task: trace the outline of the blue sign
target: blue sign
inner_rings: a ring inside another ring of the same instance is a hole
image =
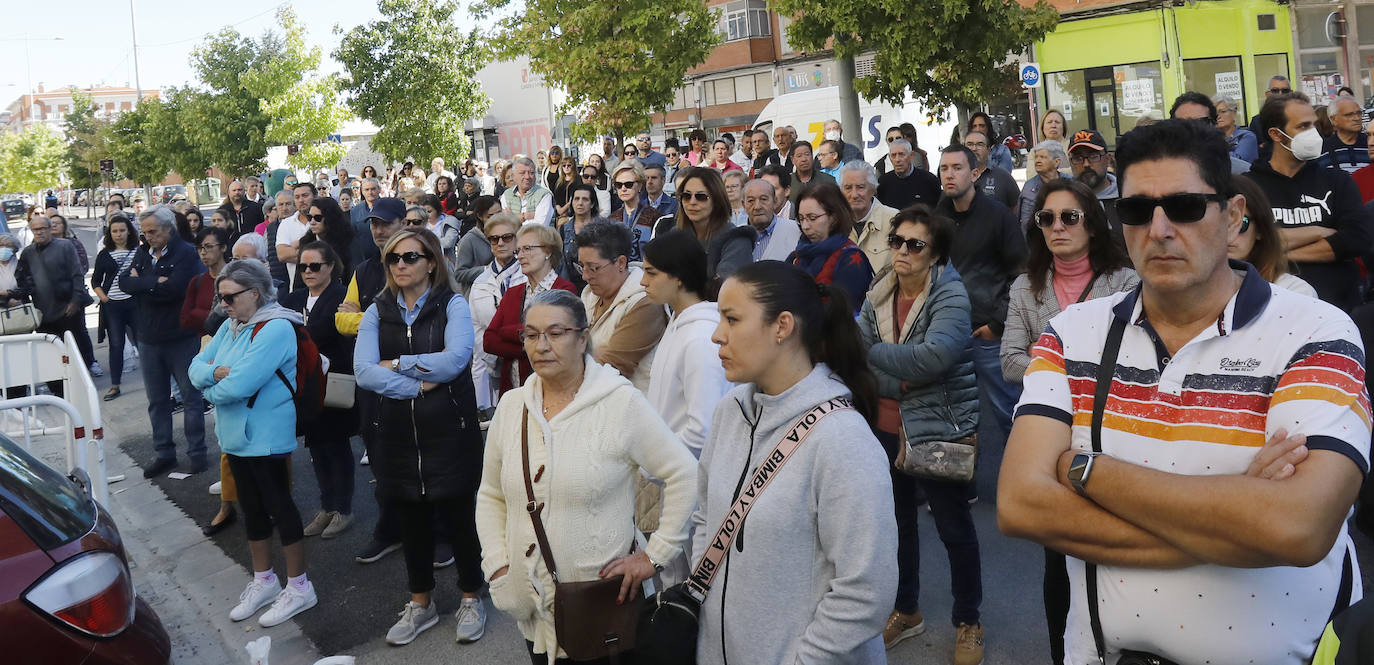
[[[1040,85],[1041,79],[1041,73],[1037,63],[1026,63],[1021,66],[1020,71],[1020,78],[1025,87],[1036,87]]]

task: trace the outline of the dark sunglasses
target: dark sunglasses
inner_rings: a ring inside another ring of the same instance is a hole
[[[511,242],[515,240],[516,236],[514,233],[506,233],[508,234],[496,235],[490,235],[486,237],[490,244],[495,245],[504,242]]]
[[[219,297],[221,301],[227,305],[232,306],[236,297],[254,289],[252,288],[247,288],[234,293],[221,294]]]
[[[299,265],[301,269],[307,272],[321,272],[326,265],[328,264],[320,262],[316,262],[314,263],[300,263]]]
[[[637,183],[637,181],[618,181],[614,183],[617,189],[628,189],[634,187]]]
[[[928,245],[925,241],[914,238],[903,238],[895,234],[888,235],[888,245],[891,250],[896,251],[905,246],[907,251],[912,254],[920,254]]]
[[[637,151],[633,150],[628,150],[624,152],[625,157],[626,156],[637,156]]]
[[[1082,210],[1074,209],[1065,209],[1058,213],[1057,218],[1067,227],[1074,226],[1083,221],[1085,214]],[[1034,213],[1034,220],[1037,226],[1043,229],[1051,228],[1054,224],[1056,217],[1055,211],[1049,210],[1039,210]]]
[[[1149,224],[1156,208],[1161,206],[1171,222],[1178,223],[1191,223],[1199,221],[1206,215],[1208,203],[1214,201],[1220,203],[1227,198],[1221,194],[1181,193],[1158,198],[1137,196],[1121,198],[1116,201],[1118,219],[1122,224],[1135,226]]]
[[[590,180],[598,178],[598,174],[594,172],[590,173],[582,173],[581,176],[584,179]]]
[[[678,192],[678,198],[684,201],[695,199],[698,202],[705,202],[710,200],[710,194],[704,190],[691,193],[685,192]]]
[[[1291,88],[1269,88],[1268,92],[1275,95],[1280,94],[1287,93],[1291,92]]]
[[[414,226],[419,226],[427,224],[427,220],[406,217],[404,221],[405,221],[407,225]]]
[[[395,265],[403,261],[408,265],[413,265],[423,258],[427,260],[430,258],[428,254],[412,251],[399,254],[395,252],[391,252],[386,255],[385,260],[388,265]]]
[[[322,214],[318,215],[306,215],[307,219],[323,223],[325,220],[325,216]]]

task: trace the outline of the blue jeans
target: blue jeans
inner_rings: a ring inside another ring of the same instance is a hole
[[[978,624],[980,619],[979,609],[982,597],[980,549],[970,506],[967,501],[968,484],[917,479],[898,470],[891,463],[896,459],[900,444],[898,435],[875,430],[875,434],[887,453],[893,490],[898,542],[898,590],[893,609],[912,615],[919,609],[920,573],[919,534],[916,518],[920,512],[916,497],[918,489],[925,493],[940,538],[946,550],[950,568],[953,600],[952,623]]]
[[[1001,340],[987,340],[971,337],[971,348],[978,390],[980,409],[978,436],[979,457],[978,466],[982,488],[995,494],[996,480],[1006,442],[1011,428],[1013,411],[1021,393],[1022,385],[1008,383],[1003,376],[1000,358]]]
[[[136,304],[133,298],[122,300],[110,300],[102,305],[109,339],[109,374],[112,386],[120,386],[123,369],[126,334],[137,345]]]
[[[184,403],[183,418],[188,458],[194,463],[204,462],[206,456],[204,410],[201,392],[191,384],[188,375],[189,365],[199,350],[199,339],[194,336],[159,343],[139,342],[140,363],[149,402],[148,411],[151,423],[155,448],[159,460],[176,460],[176,446],[172,436],[172,402],[169,385],[174,380],[178,386]]]

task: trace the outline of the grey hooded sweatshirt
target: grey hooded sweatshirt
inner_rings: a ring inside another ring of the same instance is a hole
[[[780,470],[749,512],[703,604],[697,662],[702,665],[732,663],[739,665],[814,663],[865,665],[886,663],[881,633],[896,595],[897,546],[892,494],[885,453],[858,411],[840,411],[826,416]],[[760,393],[752,383],[731,390],[715,410],[711,432],[700,458],[693,556],[700,558],[732,505],[743,471],[751,475],[802,414],[828,399],[851,396],[850,390],[821,363],[807,377],[776,397]]]

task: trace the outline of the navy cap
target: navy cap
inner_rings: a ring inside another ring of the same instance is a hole
[[[373,203],[368,216],[369,223],[375,218],[393,224],[403,220],[407,207],[402,199],[394,197],[380,197]]]

